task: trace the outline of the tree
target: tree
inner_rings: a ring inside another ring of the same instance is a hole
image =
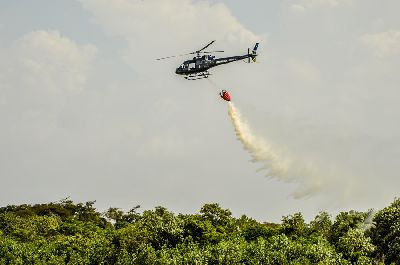
[[[311,231],[321,235],[325,237],[325,238],[329,238],[330,232],[331,232],[332,224],[331,215],[326,212],[320,212],[315,218],[314,220],[310,222],[310,227]]]
[[[342,253],[345,258],[355,264],[355,263],[359,264],[361,263],[366,264],[370,264],[371,262],[370,258],[375,249],[375,247],[372,243],[370,238],[365,236],[363,230],[357,229],[349,229],[347,233],[339,239],[338,250]]]
[[[341,237],[346,235],[350,229],[354,229],[359,227],[363,222],[368,214],[360,212],[354,211],[350,211],[348,212],[342,212],[337,215],[331,229],[330,238],[329,236],[329,241],[336,246],[337,246],[338,242]]]
[[[383,257],[386,265],[393,262],[396,264],[400,264],[400,203],[400,199],[395,199],[395,201],[389,206],[385,208],[380,211],[374,216],[373,221],[375,225],[371,230],[371,235],[373,243],[377,246],[378,256]]]
[[[137,213],[137,209],[141,207],[139,205],[134,207],[131,210],[126,213],[120,209],[118,208],[114,208],[112,207],[107,210],[104,214],[105,217],[113,222],[115,228],[117,229],[125,227],[129,224],[131,224],[139,220],[140,216],[141,217],[139,213]]]
[[[261,237],[264,238],[268,238],[274,235],[275,235],[279,234],[280,230],[280,225],[275,224],[271,223],[260,223],[253,219],[247,217],[247,216],[244,215],[236,221],[237,225],[241,235],[248,241],[252,241],[256,240]]]
[[[163,207],[156,207],[156,209],[152,211],[148,210],[144,211],[139,220],[122,228],[117,231],[117,238],[118,244],[125,248],[129,248],[129,251],[134,251],[144,244],[147,244],[156,250],[160,250],[163,246],[174,247],[183,240],[183,221],[165,208]]]
[[[284,216],[282,219],[282,225],[281,225],[283,233],[290,236],[292,235],[296,236],[300,236],[304,235],[307,231],[308,228],[301,213],[295,213],[294,215]]]
[[[184,238],[185,238],[202,245],[210,244],[214,244],[218,242],[223,238],[224,234],[220,233],[210,220],[204,218],[200,215],[194,215],[180,216],[183,221],[183,234]]]
[[[201,208],[200,212],[203,218],[210,221],[219,231],[230,231],[233,227],[233,225],[231,215],[232,214],[230,210],[221,208],[218,203],[214,203],[212,204],[206,204]]]

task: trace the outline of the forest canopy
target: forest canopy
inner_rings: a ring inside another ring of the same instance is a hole
[[[43,204],[8,205],[0,208],[0,264],[196,264],[400,264],[400,199],[395,199],[393,203],[378,212],[370,210],[366,212],[351,211],[339,213],[334,219],[328,212],[320,212],[311,222],[306,223],[301,213],[283,216],[280,223],[260,222],[244,215],[239,218],[233,217],[231,211],[222,207],[218,203],[206,204],[196,214],[176,214],[163,207],[139,212],[139,205],[126,212],[118,208],[110,208],[104,212],[97,211],[93,201],[78,204],[66,198],[65,200]]]

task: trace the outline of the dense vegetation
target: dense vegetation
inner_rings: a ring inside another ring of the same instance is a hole
[[[69,200],[54,203],[31,205],[8,206],[0,208],[0,264],[185,264],[400,264],[400,199],[396,199],[392,204],[373,215],[372,211],[366,212],[341,212],[333,221],[328,213],[321,211],[310,224],[306,224],[301,213],[285,216],[280,224],[258,222],[246,216],[234,218],[229,210],[221,208],[218,204],[205,204],[197,214],[177,215],[162,207],[138,213],[138,205],[128,212],[124,212],[117,208],[111,208],[105,213],[97,212],[93,202],[80,203],[76,204]]]

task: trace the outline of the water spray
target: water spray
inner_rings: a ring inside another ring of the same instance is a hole
[[[268,175],[273,177],[277,177],[282,179],[286,178],[284,176],[287,171],[287,166],[277,153],[273,151],[272,147],[267,144],[264,140],[256,136],[251,130],[247,123],[242,119],[239,111],[232,102],[228,102],[228,113],[231,120],[238,140],[240,140],[245,150],[248,151],[252,158],[251,162],[259,162],[263,163],[262,170],[266,170]]]
[[[243,147],[251,156],[251,162],[258,163],[262,166],[258,171],[264,171],[267,177],[274,178],[286,182],[297,182],[300,186],[291,194],[295,198],[302,198],[321,191],[323,184],[323,179],[317,171],[312,163],[293,158],[289,153],[279,152],[277,148],[273,146],[272,142],[267,140],[265,137],[260,137],[253,132],[247,122],[243,119],[239,110],[231,100],[231,97],[227,91],[223,90],[220,94],[220,97],[228,102],[228,113],[235,131],[238,140],[242,143]]]

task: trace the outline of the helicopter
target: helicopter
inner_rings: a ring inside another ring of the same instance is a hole
[[[201,49],[190,53],[172,56],[165,57],[156,59],[157,60],[162,60],[182,56],[190,55],[195,54],[196,56],[189,60],[184,61],[176,70],[175,73],[179,75],[184,75],[184,78],[188,80],[196,80],[206,78],[208,78],[210,74],[208,70],[211,68],[224,64],[247,59],[247,62],[250,63],[251,61],[256,62],[256,57],[258,56],[257,51],[259,43],[256,43],[253,49],[250,54],[250,49],[248,49],[247,54],[243,55],[227,57],[218,58],[209,54],[216,53],[220,53],[225,51],[220,50],[214,51],[204,51],[216,41],[214,40],[208,44]]]

